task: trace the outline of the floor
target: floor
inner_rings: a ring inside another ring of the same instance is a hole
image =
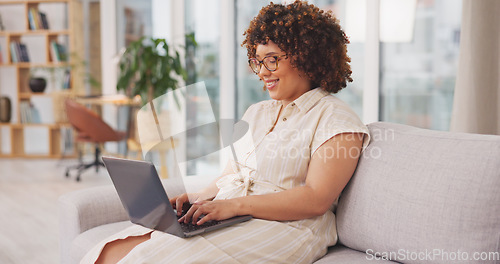
[[[95,186],[112,184],[106,171],[102,168],[97,174],[94,169],[83,173],[81,182],[77,182],[72,178],[68,178],[64,176],[65,167],[75,163],[77,160],[52,160],[14,159],[0,159],[0,263],[5,264],[17,263],[36,264],[52,264],[59,263],[58,221],[57,208],[57,198],[65,193],[80,189]]]

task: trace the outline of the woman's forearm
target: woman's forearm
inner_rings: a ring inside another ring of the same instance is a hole
[[[330,207],[333,202],[322,200],[318,198],[313,189],[308,186],[302,186],[276,193],[261,195],[254,195],[236,198],[234,200],[237,206],[239,215],[251,215],[256,218],[264,219],[268,220],[287,221],[297,220],[309,218],[324,214]]]

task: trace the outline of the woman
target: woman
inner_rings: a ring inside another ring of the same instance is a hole
[[[123,263],[309,263],[326,254],[327,247],[335,244],[337,240],[334,209],[338,197],[354,172],[360,154],[369,141],[368,130],[347,105],[330,94],[340,91],[351,80],[350,60],[346,53],[347,38],[336,20],[332,15],[304,2],[298,1],[288,5],[271,4],[263,8],[251,22],[242,45],[247,48],[250,66],[263,82],[272,99],[252,105],[241,118],[249,124],[253,144],[236,144],[239,164],[232,160],[218,180],[195,196],[197,201],[180,220],[200,224],[210,220],[220,220],[239,215],[253,215],[252,220],[203,235],[187,239],[178,238],[165,233],[154,231],[138,226],[131,227],[99,244],[84,258],[83,262],[114,263],[121,259]],[[188,194],[171,199],[172,206],[179,208],[188,200]],[[197,222],[193,220],[202,215],[206,215]]]

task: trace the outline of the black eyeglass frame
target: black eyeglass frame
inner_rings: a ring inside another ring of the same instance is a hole
[[[283,54],[285,55],[278,55],[280,56],[272,55],[264,57],[262,60],[259,60],[255,58],[250,58],[248,61],[250,67],[255,74],[258,74],[260,71],[263,64],[268,71],[272,72],[276,71],[278,68],[278,58],[285,57],[287,58],[287,54]],[[264,63],[264,59],[265,60],[270,57],[273,57],[276,61],[276,68],[272,70]],[[252,66],[252,61],[255,61],[259,63],[258,65],[259,69],[256,71]]]

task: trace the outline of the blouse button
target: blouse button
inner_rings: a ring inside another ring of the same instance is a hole
[[[291,106],[295,106],[295,103],[292,103]]]
[[[286,121],[287,121],[287,118],[285,117],[281,120]]]

